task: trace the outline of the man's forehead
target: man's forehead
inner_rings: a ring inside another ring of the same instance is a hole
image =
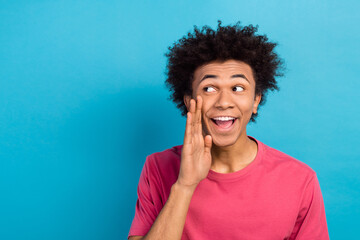
[[[198,82],[206,76],[209,75],[216,77],[216,76],[225,77],[232,77],[235,75],[244,75],[246,79],[250,79],[249,80],[253,78],[252,71],[251,67],[247,64],[241,61],[235,60],[228,60],[223,62],[217,61],[211,62],[203,65],[197,68],[194,73],[194,80]]]

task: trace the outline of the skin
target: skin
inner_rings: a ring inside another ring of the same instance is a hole
[[[253,161],[257,153],[257,143],[247,137],[246,127],[251,117],[252,113],[256,113],[259,103],[261,99],[261,95],[255,95],[255,87],[256,83],[253,75],[252,68],[247,64],[243,62],[235,60],[228,60],[224,62],[211,62],[196,69],[194,73],[194,80],[192,84],[193,96],[184,96],[184,102],[189,112],[187,117],[192,126],[191,130],[186,129],[185,134],[183,150],[190,156],[192,151],[198,151],[195,158],[201,158],[206,167],[204,171],[200,171],[205,179],[207,174],[206,169],[208,167],[216,172],[225,173],[235,172],[245,167]],[[232,116],[237,118],[234,124],[232,131],[225,133],[217,131],[211,119],[217,116]],[[196,143],[193,144],[191,149],[187,149],[185,144],[186,134],[189,134],[188,138],[196,139]]]

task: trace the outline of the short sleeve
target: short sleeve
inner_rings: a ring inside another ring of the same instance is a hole
[[[153,187],[154,183],[151,181],[155,181],[149,175],[149,162],[151,155],[147,157],[141,173],[139,181],[137,190],[138,198],[136,204],[135,211],[135,215],[129,232],[128,237],[137,235],[142,236],[146,235],[150,229],[154,222],[157,216],[159,211],[156,207],[154,196],[154,191]]]
[[[298,216],[292,233],[290,239],[295,240],[306,240],[310,239],[325,240],[329,240],[329,237],[326,219],[325,209],[322,195],[319,183],[315,173],[309,182],[306,187],[302,198]]]

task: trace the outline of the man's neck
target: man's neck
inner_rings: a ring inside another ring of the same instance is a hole
[[[255,159],[257,152],[257,143],[245,135],[245,137],[239,139],[234,145],[226,147],[218,147],[214,145],[211,150],[212,156],[212,164],[211,169],[216,172],[223,173],[229,173],[241,170],[251,163]]]

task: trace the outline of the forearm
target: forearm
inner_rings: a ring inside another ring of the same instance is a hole
[[[182,235],[186,217],[192,196],[194,192],[196,187],[185,187],[177,182],[172,186],[171,191],[168,199],[155,221],[148,233],[145,235],[144,240],[180,240]]]

